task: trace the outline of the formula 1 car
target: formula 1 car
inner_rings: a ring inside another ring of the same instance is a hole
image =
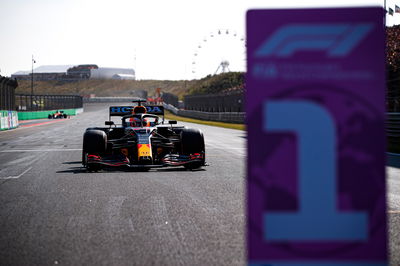
[[[144,170],[155,168],[173,166],[183,166],[188,169],[196,169],[205,166],[205,146],[203,133],[199,129],[189,128],[182,126],[175,126],[178,122],[169,120],[168,124],[164,124],[164,110],[163,106],[141,106],[142,101],[138,101],[138,106],[110,106],[109,121],[104,122],[107,127],[96,127],[86,129],[83,138],[83,142],[82,163],[88,171],[97,171],[105,167],[121,167],[138,168]],[[121,116],[121,125],[117,125],[111,120],[111,116]],[[138,112],[139,108],[145,111]]]
[[[65,111],[58,111],[58,109],[55,113],[51,114],[48,115],[48,119],[53,119],[64,118],[68,118],[68,115],[63,112]]]

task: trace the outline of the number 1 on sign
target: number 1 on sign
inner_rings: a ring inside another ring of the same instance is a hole
[[[299,212],[270,212],[264,213],[263,221],[264,225],[264,238],[268,241],[358,241],[367,240],[368,234],[368,218],[366,212],[339,212],[336,207],[337,201],[336,192],[337,175],[336,168],[337,164],[336,147],[336,126],[331,116],[323,106],[307,101],[298,101],[283,100],[279,101],[267,101],[264,105],[263,113],[264,117],[263,128],[267,133],[293,132],[297,135],[298,149],[299,206]]]

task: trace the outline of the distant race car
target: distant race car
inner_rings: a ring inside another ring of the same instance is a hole
[[[188,169],[193,169],[200,168],[205,165],[205,145],[203,133],[198,129],[181,126],[174,126],[178,122],[169,120],[168,124],[164,124],[164,110],[163,106],[144,106],[140,104],[146,101],[134,101],[139,104],[136,106],[116,106],[110,107],[109,121],[104,122],[107,127],[101,127],[87,128],[83,137],[83,141],[82,164],[86,167],[88,171],[97,171],[105,167],[123,167],[137,168],[147,170],[151,168],[174,166],[183,166]],[[121,116],[121,125],[115,125],[110,116]]]
[[[55,113],[51,114],[48,115],[48,119],[53,119],[64,118],[68,118],[68,115],[63,112],[65,111],[56,111]]]

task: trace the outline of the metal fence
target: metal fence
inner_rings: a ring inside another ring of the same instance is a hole
[[[15,89],[18,85],[17,81],[6,77],[1,77],[0,75],[0,110],[8,110],[10,111],[15,110]]]
[[[387,114],[386,123],[386,131],[388,140],[389,150],[391,152],[393,152],[400,153],[400,112],[398,113],[389,113]]]
[[[244,92],[242,88],[237,90],[227,91],[223,93],[218,94],[198,95],[191,95],[185,96],[184,103],[186,110],[192,110],[206,112],[244,112]]]
[[[387,80],[387,96],[386,94],[387,110],[389,112],[400,112],[400,72],[397,77],[393,74],[388,77],[392,79]]]
[[[245,121],[245,113],[243,112],[207,112],[191,110],[185,110],[179,109],[169,104],[164,103],[164,108],[169,111],[176,115],[181,116],[197,119],[204,120],[224,122],[231,123],[238,123],[243,124]]]
[[[15,106],[18,111],[40,111],[62,109],[67,109],[82,108],[83,104],[82,97],[73,95],[29,95],[15,94]]]
[[[172,105],[176,107],[178,107],[178,97],[176,95],[169,93],[163,93],[161,97],[164,102],[164,103]]]

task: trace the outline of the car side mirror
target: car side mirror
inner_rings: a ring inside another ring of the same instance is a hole
[[[169,122],[168,122],[170,125],[177,124],[177,121],[175,120],[169,120]]]
[[[114,125],[114,122],[112,121],[105,121],[105,125],[110,126]]]

